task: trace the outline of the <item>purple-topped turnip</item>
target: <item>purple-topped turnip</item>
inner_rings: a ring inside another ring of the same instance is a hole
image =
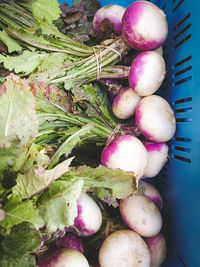
[[[121,22],[122,22],[122,18],[126,9],[123,7],[119,5],[108,5],[99,9],[95,14],[93,20],[93,27],[96,33],[101,35],[106,34],[106,37],[108,34],[115,33],[115,35],[121,35],[122,31],[122,27]]]
[[[145,137],[155,142],[160,143],[166,142],[171,139],[174,135],[176,130],[176,122],[173,110],[167,101],[163,98],[157,95],[151,95],[143,98],[139,103],[136,108],[136,122],[140,130]]]
[[[83,244],[81,238],[74,234],[70,232],[69,232],[64,235],[64,236],[59,238],[53,242],[55,247],[60,248],[65,248],[74,249],[78,251],[83,254],[84,254]]]
[[[151,258],[149,250],[144,240],[135,232],[131,230],[119,230],[114,232],[107,237],[104,241],[100,249],[99,254],[99,262],[101,267],[150,267]]]
[[[159,191],[152,185],[150,183],[142,181],[140,181],[140,185],[143,189],[144,187],[144,195],[149,198],[149,199],[153,201],[153,202],[161,212],[162,209],[163,203],[163,201]]]
[[[78,214],[76,218],[75,217],[74,225],[81,236],[89,236],[94,234],[100,229],[102,222],[102,216],[101,211],[99,207],[93,199],[87,194],[83,192],[82,192],[77,201],[78,209]]]
[[[148,165],[145,171],[145,173],[143,177],[152,178],[150,177],[155,177],[161,170],[167,161],[168,157],[168,153],[169,149],[168,145],[165,143],[156,143],[148,140],[144,140],[146,141],[143,141],[143,145],[144,145],[149,155],[149,160]]]
[[[162,225],[162,218],[160,213],[158,209],[155,205],[150,199],[143,195],[139,195],[133,194],[135,195],[130,196],[125,199],[120,200],[120,212],[122,217],[124,221],[127,225],[129,227],[140,235],[144,237],[151,237],[156,235],[160,232]]]
[[[150,267],[160,267],[161,265],[164,261],[166,257],[166,242],[164,237],[162,233],[160,233],[154,237],[145,238],[147,245],[151,254],[151,263]]]
[[[127,172],[134,172],[135,176],[138,181],[144,174],[146,168],[148,164],[148,154],[144,146],[141,141],[137,138],[131,135],[122,135],[117,137],[107,146],[104,149],[101,156],[101,163],[108,168],[113,169],[120,169]]]
[[[146,1],[136,1],[131,4],[126,10],[123,17],[122,22],[122,31],[124,36],[130,45],[137,50],[145,51],[146,50],[155,50],[163,44],[166,39],[168,32],[168,26],[165,14],[160,8],[150,2]]]
[[[156,52],[152,51],[147,51],[139,54],[134,60],[131,66],[129,77],[129,84],[136,94],[140,96],[145,96],[150,95],[154,93],[158,90],[162,83],[164,79],[166,70],[165,67],[165,62],[162,56]]]
[[[122,119],[127,119],[134,115],[136,108],[137,105],[141,99],[141,97],[136,94],[133,89],[129,87],[120,92],[114,100],[112,105],[112,109],[113,113],[117,118]]]
[[[41,267],[85,267],[89,267],[89,264],[85,256],[76,250],[75,249],[61,248],[63,249],[56,250],[44,256],[39,258],[38,265],[36,266]]]

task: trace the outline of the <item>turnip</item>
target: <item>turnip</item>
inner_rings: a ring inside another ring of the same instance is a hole
[[[166,242],[164,237],[162,233],[160,233],[154,237],[145,238],[145,240],[150,251],[151,255],[151,267],[160,267],[161,265],[164,261],[166,257]]]
[[[140,185],[143,189],[144,187],[144,195],[149,198],[149,199],[153,201],[153,202],[161,212],[163,204],[162,198],[159,192],[154,186],[147,182],[141,181],[140,180]]]
[[[107,237],[104,241],[100,249],[99,254],[99,262],[101,267],[150,267],[151,258],[150,253],[147,246],[145,242],[138,234],[131,230],[118,230]]]
[[[99,34],[106,34],[114,32],[116,35],[120,35],[122,32],[122,28],[121,24],[122,18],[126,9],[123,7],[119,5],[108,5],[101,8],[96,12],[94,17],[93,20],[93,27],[96,33]]]
[[[47,255],[40,258],[37,266],[40,267],[89,267],[89,264],[85,256],[76,250],[74,249],[61,248],[63,249],[55,250],[54,252],[50,253]]]
[[[136,94],[135,94],[133,89],[129,87],[129,88],[124,89],[114,100],[112,106],[112,110],[115,116],[120,119],[127,119],[134,115],[136,108],[136,107],[139,102],[141,98],[141,97]]]
[[[54,241],[54,246],[58,248],[65,248],[74,249],[78,251],[83,254],[84,254],[83,245],[81,238],[74,234],[69,232],[70,233],[66,233],[63,237],[61,237]]]
[[[101,156],[101,164],[111,169],[120,169],[127,172],[134,172],[135,175],[137,180],[141,178],[144,174],[146,168],[148,164],[148,154],[144,146],[141,141],[137,138],[131,135],[122,135],[117,137],[107,146],[104,149]]]
[[[165,14],[160,8],[150,2],[146,1],[136,1],[131,4],[126,10],[123,17],[122,22],[122,32],[126,39],[132,47],[138,50],[155,50],[163,44],[166,39],[168,32],[168,26]]]
[[[134,195],[127,197],[127,198],[120,201],[120,212],[122,217],[124,221],[127,225],[129,227],[140,235],[144,237],[151,237],[156,235],[160,232],[162,225],[162,218],[160,213],[158,209],[155,205],[150,199],[143,195],[138,195],[134,194]]]
[[[167,101],[163,98],[157,95],[150,95],[152,96],[147,96],[142,99],[139,103],[136,108],[136,122],[139,128],[142,133],[146,138],[159,143],[165,142],[169,140],[174,136],[176,129],[176,122],[173,110]]]
[[[147,178],[154,177],[160,172],[160,171],[163,167],[167,161],[168,157],[168,153],[169,149],[168,145],[165,143],[157,143],[150,141],[146,140],[142,142],[148,152],[149,156],[149,160],[148,165],[145,171],[145,173],[143,177],[149,177]]]
[[[140,53],[134,60],[131,66],[129,77],[129,84],[136,94],[140,96],[145,96],[150,95],[154,93],[158,90],[162,83],[164,79],[165,75],[165,62],[162,56],[156,52],[152,51],[145,51],[147,52]]]
[[[93,199],[87,194],[83,192],[82,192],[77,202],[78,208],[78,214],[76,218],[75,217],[74,225],[78,231],[81,236],[88,236],[92,235],[97,232],[100,228],[102,223],[102,216],[101,211],[99,207]]]

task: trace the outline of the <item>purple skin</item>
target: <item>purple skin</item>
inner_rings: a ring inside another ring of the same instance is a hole
[[[74,249],[78,251],[83,254],[84,254],[83,244],[80,238],[72,233],[66,233],[63,237],[56,240],[55,242],[55,246],[59,248],[67,248]]]
[[[156,151],[160,152],[158,151],[161,151],[164,144],[162,143],[157,143],[147,140],[145,141],[143,141],[143,143],[148,152]]]
[[[92,235],[96,232],[93,230],[91,230],[87,228],[84,222],[81,217],[82,211],[82,206],[79,200],[77,202],[78,214],[74,221],[74,225],[78,231],[84,234],[84,233],[88,235]]]
[[[154,237],[148,237],[144,238],[145,241],[148,247],[151,254],[151,258],[152,258],[151,262],[151,266],[156,267],[160,266],[164,261],[166,256],[166,242],[164,237],[162,233],[160,233]]]
[[[129,79],[129,83],[130,87],[134,89],[144,72],[144,68],[146,63],[145,56],[149,54],[149,51],[148,51],[140,54],[136,57],[131,66],[131,67],[128,79]]]
[[[110,158],[114,152],[115,153],[118,149],[118,145],[119,147],[120,142],[127,140],[132,139],[132,136],[130,135],[122,135],[117,137],[106,147],[105,147],[102,153],[101,157],[101,161],[102,165],[103,165],[107,167],[108,163],[109,163]]]
[[[46,255],[45,255],[39,258],[38,265],[38,267],[45,267],[49,266],[49,267],[53,266],[57,263],[58,263],[62,254],[65,250],[65,248],[61,249],[58,252],[58,250],[51,251],[53,252]]]
[[[152,193],[151,188],[152,187],[151,184],[147,183],[148,182],[143,182],[145,183],[144,186],[144,187],[148,187],[146,188],[151,187],[148,189],[150,189],[149,191],[147,190],[144,191],[144,195],[154,202],[154,203],[157,207],[159,210],[160,211],[162,210],[163,202],[162,203],[162,198],[159,192],[160,191],[155,192],[153,191]]]
[[[124,36],[130,45],[134,48],[138,50],[144,50],[142,51],[149,50],[153,50],[161,46],[164,41],[165,40],[154,41],[150,41],[144,38],[135,32],[134,33],[134,28],[137,24],[141,18],[142,14],[145,10],[146,4],[144,1],[138,1],[134,2],[130,5],[129,6],[125,12],[122,21],[122,31]]]

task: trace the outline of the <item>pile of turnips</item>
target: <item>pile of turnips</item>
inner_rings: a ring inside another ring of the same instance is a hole
[[[168,31],[168,26],[164,12],[152,3],[144,1],[136,1],[129,6],[123,14],[121,22],[122,36],[126,39],[130,46],[136,50],[135,56],[131,65],[128,79],[129,87],[120,90],[112,102],[112,110],[114,115],[121,120],[131,120],[135,122],[140,131],[140,135],[136,137],[130,134],[126,134],[118,136],[105,147],[101,156],[101,164],[111,169],[121,169],[127,172],[134,172],[137,180],[137,184],[144,188],[143,194],[134,194],[120,201],[120,213],[124,222],[127,226],[128,230],[120,230],[109,235],[103,243],[99,253],[99,262],[101,267],[121,266],[125,267],[138,266],[142,266],[160,267],[166,256],[166,244],[164,236],[161,232],[162,226],[162,218],[161,214],[162,206],[162,199],[160,194],[154,186],[141,180],[143,178],[149,178],[157,176],[168,159],[168,147],[167,142],[174,136],[176,128],[176,123],[174,113],[168,102],[163,98],[155,94],[162,84],[166,73],[166,68],[164,59],[162,56],[162,45],[166,39]],[[109,18],[107,10],[106,17],[112,22],[114,26],[120,22],[113,18],[111,12]],[[103,7],[102,11],[107,8]]]
[[[101,156],[101,164],[110,169],[120,169],[126,172],[134,172],[139,190],[126,198],[119,201],[119,213],[127,228],[110,233],[103,242],[99,251],[99,257],[95,266],[106,267],[159,267],[164,262],[166,255],[166,243],[162,232],[162,219],[161,212],[163,204],[159,191],[151,184],[142,180],[142,178],[149,178],[157,176],[168,159],[168,147],[167,142],[175,135],[176,125],[174,113],[168,102],[163,98],[155,94],[160,87],[165,77],[166,69],[165,62],[162,56],[162,45],[167,38],[168,28],[166,17],[163,11],[153,4],[147,1],[135,1],[126,9],[117,5],[110,5],[99,9],[94,17],[93,24],[95,31],[99,34],[113,27],[113,33],[123,39],[126,45],[136,50],[135,57],[131,65],[128,79],[129,87],[119,90],[112,103],[112,112],[119,120],[135,122],[141,134],[137,137],[131,134],[117,135],[103,150]],[[54,255],[49,255],[39,260],[39,266],[77,266],[81,267],[90,266],[83,254],[81,240],[69,235],[69,241],[57,243]],[[77,229],[77,235],[87,237],[98,232],[102,224],[102,215],[99,207],[89,195],[82,193],[78,201],[78,214],[73,226]],[[62,265],[64,261],[67,265]]]

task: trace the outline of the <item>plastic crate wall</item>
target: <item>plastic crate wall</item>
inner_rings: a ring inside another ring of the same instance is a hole
[[[196,267],[200,266],[200,167],[200,58],[199,54],[200,40],[200,32],[199,27],[200,17],[199,13],[200,1],[180,0],[153,0],[152,2],[160,7],[166,14],[169,27],[169,32],[167,40],[163,46],[164,50],[164,57],[166,62],[167,70],[166,78],[161,89],[158,93],[162,96],[166,98],[173,108],[175,112],[177,123],[177,130],[175,136],[169,143],[170,149],[170,158],[158,177],[153,180],[162,194],[164,202],[163,214],[163,229],[167,242],[168,249],[166,262],[162,266],[169,267]],[[117,1],[101,0],[102,5],[115,4],[123,5],[125,8],[134,1],[130,0],[123,0]],[[72,4],[72,1],[66,1],[67,3]]]

